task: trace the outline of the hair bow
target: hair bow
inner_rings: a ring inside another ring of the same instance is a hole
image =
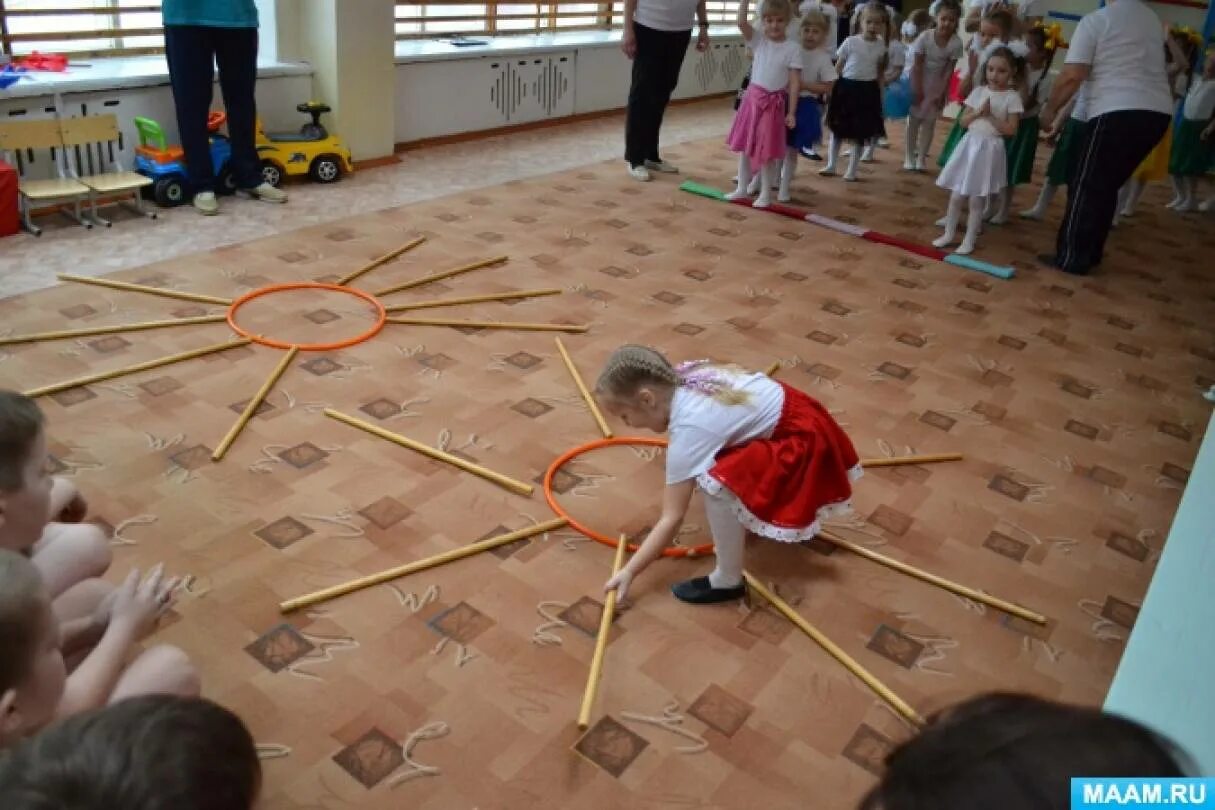
[[[1060,23],[1056,22],[1047,25],[1040,21],[1036,21],[1033,27],[1042,30],[1044,37],[1044,48],[1049,51],[1054,51],[1060,48],[1067,48],[1068,44],[1063,37],[1062,27]]]
[[[1182,25],[1173,27],[1172,31],[1173,35],[1179,38],[1185,39],[1195,46],[1202,46],[1202,36],[1196,31],[1188,26]]]
[[[910,37],[914,36],[918,33],[916,24],[910,20],[906,20],[902,23],[901,30],[902,37]]]

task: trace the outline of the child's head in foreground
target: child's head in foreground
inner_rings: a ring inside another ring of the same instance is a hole
[[[825,15],[816,8],[807,11],[802,17],[799,29],[802,47],[806,50],[816,50],[822,47],[825,42],[829,28],[829,24]]]
[[[794,13],[789,0],[763,0],[760,6],[760,17],[764,33],[767,38],[773,41],[779,42],[784,40],[787,27]]]
[[[720,374],[726,370],[741,370],[734,367],[719,367],[706,363],[691,363],[675,367],[661,352],[646,346],[627,344],[615,350],[606,363],[596,383],[595,396],[609,413],[621,419],[627,426],[661,432],[667,431],[674,392],[681,387],[689,387],[726,405],[736,405],[748,401],[746,392],[733,388]]]
[[[51,607],[49,594],[36,567],[23,555],[0,548],[0,747],[20,738],[51,722],[63,695],[67,671],[60,650],[59,625]]]
[[[1184,776],[1169,742],[1135,722],[1091,708],[1061,704],[1028,695],[997,693],[974,698],[935,715],[918,735],[894,750],[887,758],[883,780],[861,801],[861,810],[1068,810],[1071,777],[1177,777]]]
[[[41,536],[48,518],[51,477],[47,472],[47,449],[43,415],[33,400],[17,392],[0,390],[0,547],[26,553]]]
[[[27,740],[0,757],[0,802],[5,810],[249,810],[255,805],[261,782],[261,770],[254,741],[241,720],[226,709],[203,699],[157,695],[127,699],[95,711],[78,715]]]

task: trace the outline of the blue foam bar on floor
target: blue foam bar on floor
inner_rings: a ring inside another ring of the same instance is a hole
[[[1006,280],[1012,279],[1015,275],[1014,269],[1010,266],[999,266],[968,256],[963,256],[955,254],[948,254],[943,261],[957,266],[991,275]]]

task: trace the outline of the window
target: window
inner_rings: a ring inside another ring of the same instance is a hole
[[[623,0],[608,0],[596,2],[502,3],[482,0],[448,0],[434,3],[396,3],[396,39],[443,38],[467,35],[482,36],[541,33],[580,30],[607,30],[620,27],[622,23]],[[738,6],[737,0],[707,0],[708,15],[711,23],[732,23]]]
[[[27,55],[35,51],[43,53],[63,53],[73,57],[112,56],[163,53],[160,0],[0,0],[0,43],[5,54],[12,56]]]

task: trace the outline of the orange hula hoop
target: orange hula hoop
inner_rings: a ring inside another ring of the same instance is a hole
[[[288,350],[294,348],[300,351],[333,351],[357,345],[373,338],[385,327],[387,316],[386,307],[374,295],[354,287],[317,282],[291,282],[271,285],[252,290],[236,299],[229,307],[226,320],[233,331],[255,343],[269,347]],[[249,332],[237,323],[236,315],[240,307],[257,298],[274,293],[301,289],[318,289],[344,293],[360,298],[372,306],[376,313],[376,321],[366,332],[349,339],[327,343],[315,343],[297,344],[278,340]]]
[[[577,446],[557,458],[546,471],[543,482],[543,490],[547,503],[556,515],[568,521],[569,526],[590,539],[615,549],[621,540],[599,533],[576,520],[557,502],[552,486],[553,478],[561,468],[572,460],[591,451],[605,447],[621,445],[636,445],[660,447],[667,447],[667,439],[640,437],[614,437],[596,440]],[[694,547],[668,547],[662,551],[662,556],[672,558],[707,556],[714,553],[713,543],[709,543]],[[628,544],[628,551],[635,552],[640,547],[636,544]]]

